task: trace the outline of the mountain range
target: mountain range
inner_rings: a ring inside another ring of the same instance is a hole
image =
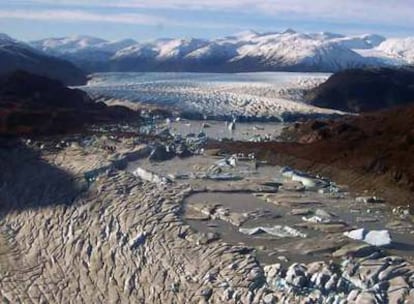
[[[217,72],[272,71],[314,71],[333,72],[349,68],[372,66],[407,65],[414,63],[414,37],[408,38],[387,38],[373,34],[354,36],[347,36],[328,32],[316,33],[302,33],[289,29],[282,32],[259,33],[252,31],[243,32],[227,37],[208,40],[192,38],[184,39],[162,39],[146,42],[140,42],[130,39],[115,41],[108,41],[97,38],[85,36],[46,39],[29,42],[32,47],[53,56],[68,60],[90,72],[105,71],[172,71]]]
[[[83,84],[86,80],[86,73],[101,72],[163,71],[210,72],[306,71],[335,72],[350,68],[369,67],[401,66],[414,64],[414,37],[402,38],[387,38],[373,34],[349,36],[326,32],[316,33],[302,33],[289,29],[282,32],[261,33],[249,31],[217,39],[172,39],[168,38],[142,42],[131,39],[112,41],[86,36],[51,38],[28,42],[18,41],[4,34],[0,34],[0,75],[19,69],[57,79],[68,85]]]
[[[63,59],[51,56],[42,51],[40,51],[23,42],[17,41],[4,34],[0,34],[0,75],[4,75],[17,70],[23,70],[56,79],[67,85],[79,85],[86,82],[86,76],[85,72],[76,66],[74,64]]]

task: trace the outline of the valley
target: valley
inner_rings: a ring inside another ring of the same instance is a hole
[[[9,35],[0,33],[0,303],[119,303],[274,304],[414,304],[414,44],[410,3],[403,1],[251,1],[61,1],[35,0],[0,3],[0,22]],[[238,31],[252,25],[259,30]],[[371,33],[383,29],[384,35]]]

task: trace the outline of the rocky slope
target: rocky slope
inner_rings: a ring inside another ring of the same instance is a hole
[[[64,133],[80,130],[84,124],[88,123],[107,122],[120,119],[138,118],[138,112],[134,112],[122,106],[108,107],[102,103],[96,103],[89,98],[83,91],[68,88],[58,81],[21,71],[17,71],[0,78],[0,135],[27,134],[41,134]]]
[[[412,60],[411,55],[412,39],[387,39],[378,35],[347,36],[331,33],[302,33],[289,29],[283,32],[258,33],[253,31],[244,32],[231,36],[211,40],[190,38],[186,39],[163,39],[147,42],[136,42],[130,39],[120,41],[110,42],[97,38],[83,36],[63,38],[53,38],[30,42],[33,47],[57,56],[68,59],[92,72],[101,71],[177,71],[210,72],[282,71],[322,71],[329,72],[358,67],[409,64]]]
[[[354,69],[342,71],[333,75],[325,82],[307,92],[305,99],[311,104],[319,107],[330,108],[350,112],[360,112],[373,111],[410,103],[414,101],[414,68],[400,68],[398,69],[384,68],[378,69]]]
[[[392,204],[403,204],[412,203],[412,197],[414,190],[414,132],[414,106],[409,106],[371,114],[364,114],[360,116],[351,116],[341,119],[329,121],[314,121],[296,125],[284,131],[282,139],[288,142],[250,143],[241,142],[235,143],[212,143],[212,147],[216,147],[233,152],[256,153],[260,159],[265,159],[271,163],[284,164],[300,169],[327,176],[343,184],[347,184],[356,191],[363,193],[366,189],[373,194],[384,198]]]
[[[86,74],[79,68],[67,61],[48,55],[45,53],[35,49],[24,43],[15,40],[1,33],[0,38],[0,75],[4,75],[17,70],[22,70],[56,79],[61,81],[67,85],[80,85],[86,83]]]

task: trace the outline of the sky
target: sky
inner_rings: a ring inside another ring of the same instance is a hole
[[[326,31],[347,34],[377,33],[389,37],[414,36],[414,0],[0,0],[0,31],[20,40],[35,40],[50,37],[58,37],[80,35],[94,36],[110,40],[131,38],[142,41],[168,37],[186,37],[209,38],[221,37],[248,30],[254,30],[259,32],[282,31],[288,28],[303,32],[317,32]]]

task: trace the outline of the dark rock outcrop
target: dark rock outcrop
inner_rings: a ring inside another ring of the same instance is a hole
[[[20,70],[0,77],[0,97],[3,99],[17,99],[22,106],[23,103],[26,107],[42,109],[45,107],[82,108],[86,105],[93,105],[94,103],[85,92],[77,89],[70,89],[63,85],[60,81],[33,74]]]
[[[342,71],[331,76],[326,82],[315,88],[307,92],[305,97],[309,103],[319,107],[336,109],[351,112],[366,112],[389,108],[414,102],[414,68],[407,68],[388,68],[366,69],[354,69]]]
[[[66,87],[59,81],[21,71],[17,71],[6,76],[0,77],[0,135],[45,134],[55,134],[72,132],[81,130],[84,125],[88,123],[101,123],[132,119],[139,117],[139,113],[121,106],[108,107],[103,103],[96,103],[88,97],[86,93],[77,89],[70,89]]]

